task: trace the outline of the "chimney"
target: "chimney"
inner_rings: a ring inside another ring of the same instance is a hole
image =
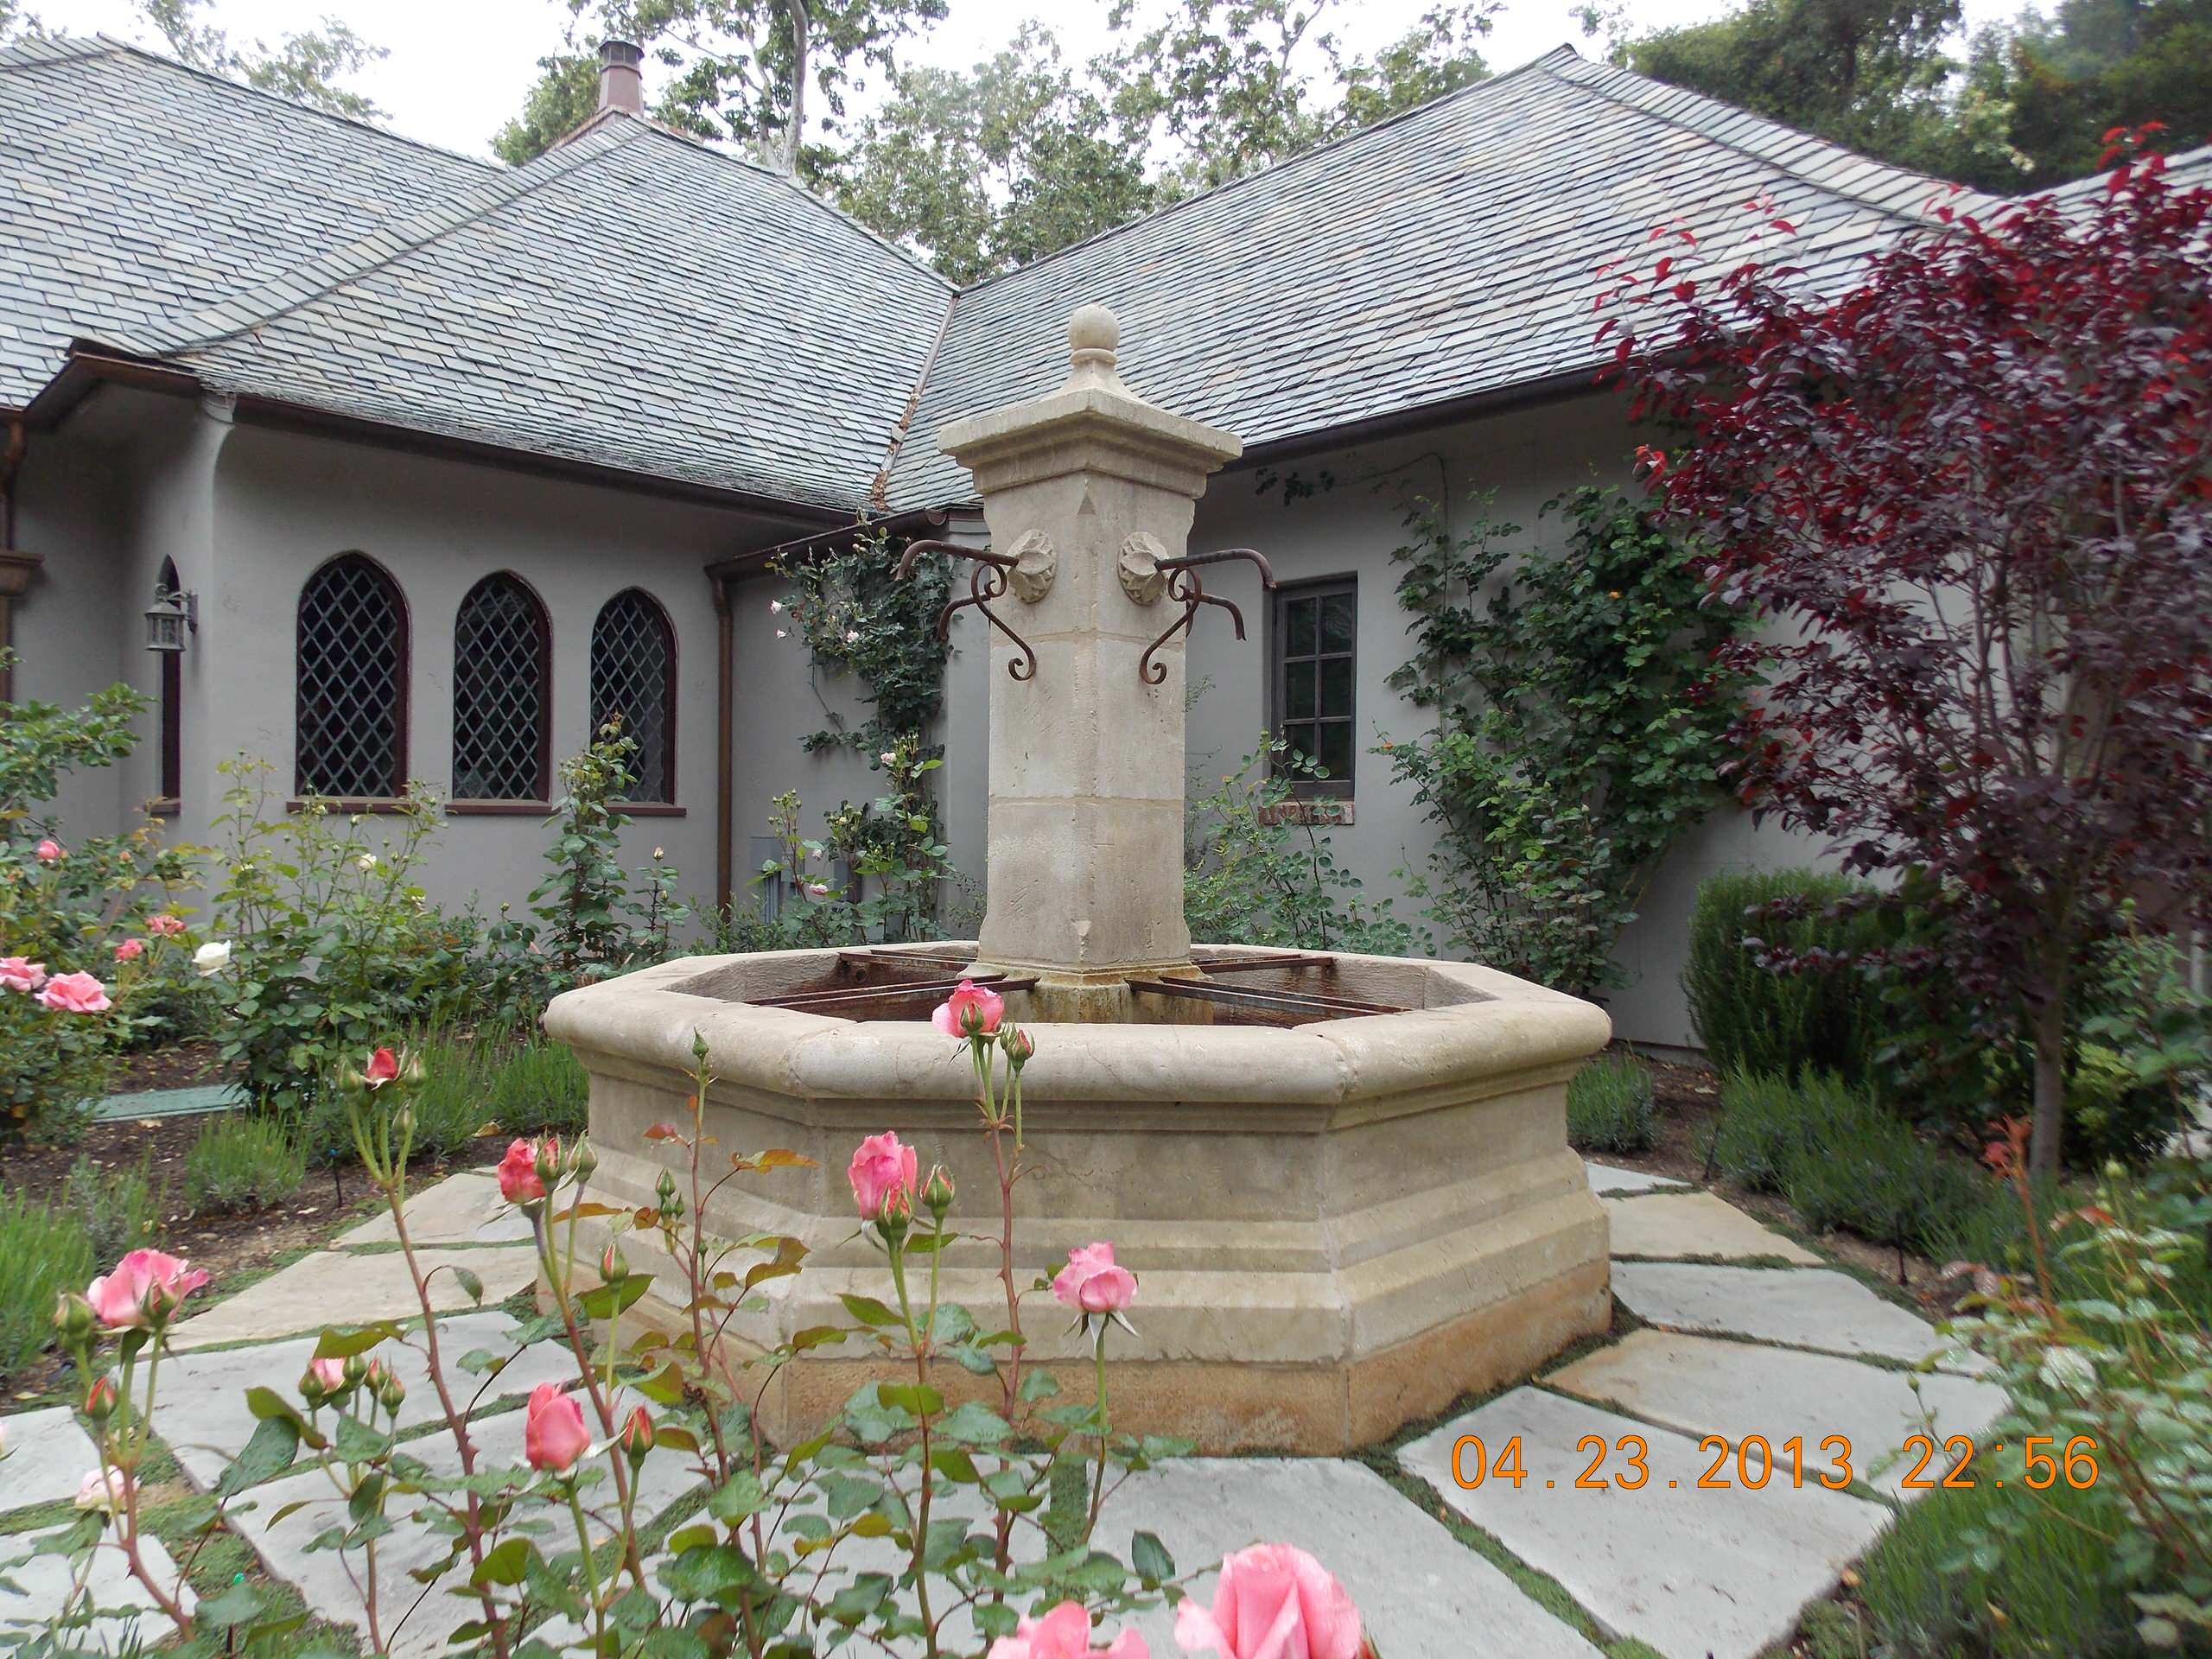
[[[641,116],[644,112],[641,69],[642,48],[633,42],[608,39],[601,45],[600,111],[618,110]]]

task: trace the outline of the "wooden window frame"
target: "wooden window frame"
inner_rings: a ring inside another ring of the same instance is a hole
[[[1322,660],[1343,659],[1351,662],[1351,703],[1344,716],[1325,716],[1331,722],[1340,718],[1353,735],[1351,767],[1342,775],[1319,779],[1288,772],[1293,797],[1302,798],[1352,799],[1358,753],[1357,741],[1358,582],[1355,573],[1282,583],[1271,596],[1267,645],[1270,730],[1280,739],[1289,724],[1308,725],[1313,721],[1287,720],[1287,679],[1293,660],[1287,653],[1289,606],[1299,601],[1342,595],[1350,601],[1352,613],[1352,646],[1347,652],[1320,652],[1318,614],[1315,652],[1295,659],[1300,664],[1311,664],[1316,673]],[[1317,685],[1315,720],[1321,720]]]
[[[598,637],[600,626],[611,607],[632,594],[645,601],[658,618],[666,642],[663,693],[664,714],[662,731],[664,793],[652,798],[624,798],[622,810],[630,816],[682,816],[677,766],[678,734],[679,635],[668,607],[647,588],[633,584],[610,595],[595,613],[588,652],[586,683],[590,741],[596,741],[602,715],[598,702]]]
[[[555,692],[553,650],[550,611],[535,586],[515,571],[502,569],[479,580],[469,588],[454,608],[454,658],[450,683],[455,718],[449,739],[452,750],[453,783],[459,783],[459,705],[461,696],[463,664],[461,659],[461,621],[472,602],[493,583],[507,582],[518,588],[531,607],[537,645],[536,679],[538,701],[534,786],[530,794],[505,797],[457,797],[448,803],[448,810],[479,810],[518,808],[529,811],[550,811],[553,776],[552,728]]]
[[[288,804],[293,810],[308,799],[323,799],[301,789],[302,769],[300,684],[302,633],[300,613],[310,588],[326,572],[342,563],[359,562],[375,570],[388,586],[397,607],[397,626],[392,776],[397,792],[385,796],[346,798],[345,810],[370,812],[385,807],[402,809],[410,771],[413,634],[411,610],[404,588],[386,565],[357,548],[341,552],[320,563],[302,584],[296,605],[293,641],[295,694],[294,767],[294,798]]]

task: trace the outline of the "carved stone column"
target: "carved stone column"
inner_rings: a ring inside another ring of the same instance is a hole
[[[1233,434],[1160,410],[1133,392],[1116,373],[1118,326],[1103,306],[1084,305],[1070,320],[1071,372],[1063,385],[1042,397],[946,426],[939,447],[974,475],[995,550],[1020,557],[998,608],[1034,649],[1035,674],[1019,681],[1006,672],[1018,649],[995,634],[992,643],[987,911],[978,954],[990,966],[1039,977],[1029,1019],[1111,1020],[1128,1014],[1128,976],[1189,971],[1189,938],[1182,916],[1182,843],[1185,791],[1185,645],[1180,635],[1154,654],[1166,672],[1156,685],[1140,675],[1140,658],[1174,618],[1155,562],[1183,556],[1196,504],[1211,474],[1242,452]]]

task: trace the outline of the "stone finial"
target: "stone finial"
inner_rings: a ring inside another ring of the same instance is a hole
[[[1070,379],[1071,384],[1099,384],[1120,387],[1116,362],[1120,326],[1111,311],[1103,304],[1093,302],[1078,307],[1071,315],[1067,327],[1071,363]]]

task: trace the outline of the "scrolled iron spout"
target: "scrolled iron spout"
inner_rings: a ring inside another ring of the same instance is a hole
[[[1234,561],[1249,562],[1259,569],[1264,591],[1273,591],[1279,586],[1268,559],[1256,550],[1235,547],[1157,562],[1157,569],[1168,574],[1168,596],[1183,603],[1185,610],[1143,652],[1137,665],[1141,682],[1148,685],[1160,685],[1166,679],[1166,664],[1155,659],[1154,654],[1179,633],[1191,630],[1200,605],[1213,605],[1230,613],[1237,641],[1247,638],[1243,612],[1232,601],[1205,594],[1198,571],[1202,567]]]
[[[894,570],[896,579],[910,579],[915,562],[923,552],[938,552],[972,562],[977,568],[971,573],[969,597],[951,601],[941,610],[936,631],[940,640],[948,636],[950,620],[960,610],[972,607],[1019,648],[1019,654],[1008,661],[1007,672],[1014,680],[1026,682],[1034,677],[1037,665],[1033,647],[992,609],[989,601],[1002,597],[1008,589],[1008,573],[1020,563],[1015,556],[937,540],[918,540],[909,543]]]

